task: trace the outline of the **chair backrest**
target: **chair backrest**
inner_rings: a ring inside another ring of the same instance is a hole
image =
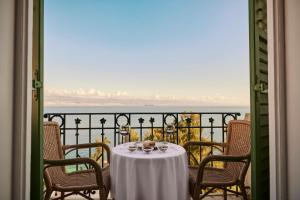
[[[250,155],[251,149],[251,130],[250,121],[246,120],[234,120],[229,122],[228,127],[227,143],[228,145],[224,153],[226,155],[239,156],[243,156]],[[225,166],[232,174],[235,178],[239,178],[240,174],[241,176],[241,171],[245,165],[244,163],[236,162],[228,162]]]
[[[64,159],[61,141],[60,136],[60,130],[59,126],[57,122],[44,122],[44,149],[43,156],[44,154],[44,159],[51,160],[57,160]],[[55,182],[56,179],[58,179],[64,175],[65,175],[65,168],[63,167],[50,167],[45,170],[44,178],[51,184],[51,183]]]

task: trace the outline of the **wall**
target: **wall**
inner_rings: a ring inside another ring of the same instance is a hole
[[[293,200],[300,198],[300,192],[299,188],[300,180],[300,114],[300,21],[300,0],[285,0],[285,34],[286,56],[286,81],[287,123],[287,151],[288,187],[288,191],[289,199]]]
[[[14,0],[0,0],[0,159],[1,163],[0,168],[0,199],[11,199],[11,179],[12,157],[12,132],[13,102],[13,68],[14,64],[13,60],[14,52],[13,46],[14,48]]]

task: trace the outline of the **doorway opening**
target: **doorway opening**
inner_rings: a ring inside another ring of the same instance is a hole
[[[228,121],[236,119],[244,119],[245,114],[250,112],[249,61],[249,54],[254,55],[249,47],[248,39],[257,35],[251,35],[251,24],[249,31],[248,16],[242,9],[248,10],[250,4],[250,19],[252,10],[256,9],[254,1],[245,1],[241,3],[231,2],[235,6],[242,5],[238,10],[228,4],[213,3],[212,11],[218,7],[240,11],[242,13],[226,12],[211,16],[212,24],[207,19],[200,22],[207,23],[201,28],[197,27],[196,19],[204,19],[197,15],[197,7],[193,4],[183,7],[172,2],[173,10],[167,5],[162,6],[159,2],[152,7],[163,10],[155,16],[151,15],[151,6],[143,4],[127,5],[126,9],[120,6],[114,7],[108,3],[97,3],[104,12],[97,12],[97,7],[85,3],[80,6],[73,4],[70,13],[63,12],[64,3],[44,0],[44,27],[45,43],[44,50],[45,86],[44,84],[45,104],[43,115],[45,121],[57,121],[60,126],[62,144],[66,145],[97,142],[108,142],[112,147],[125,142],[137,140],[153,140],[167,139],[171,142],[182,144],[194,139],[215,142],[226,142]],[[97,149],[90,149],[86,151],[80,151],[70,157],[98,156]],[[197,93],[213,90],[213,86],[219,86],[223,94],[213,92],[215,96],[210,93],[201,96]],[[256,88],[262,98],[266,86],[264,78]],[[87,21],[75,18],[85,10]],[[227,24],[221,24],[223,32],[218,29],[217,22],[223,18]],[[235,107],[239,101],[249,105],[245,107]],[[167,138],[167,130],[174,132],[174,137]],[[257,47],[261,52],[261,57],[265,55],[264,47]],[[240,27],[245,38],[241,37],[236,27]],[[257,111],[252,104],[252,119]],[[204,8],[200,6],[206,14],[210,13],[208,7]],[[98,161],[103,165],[106,161],[104,156]],[[261,36],[257,44],[261,41],[266,45],[266,40]],[[120,134],[123,130],[128,133],[127,137]],[[205,157],[200,152],[198,162]],[[206,72],[198,71],[205,65]],[[261,11],[265,7],[258,5],[257,9]],[[227,102],[226,106],[221,107],[220,102]],[[142,6],[133,13],[129,9],[134,10],[138,6]],[[213,155],[217,151],[213,149],[209,152]],[[245,95],[231,97],[237,93]],[[238,25],[242,20],[243,29]],[[67,169],[72,171],[79,166]],[[252,96],[252,101],[256,100],[256,96]],[[250,189],[251,182],[249,178],[248,185]],[[198,94],[194,96],[188,97],[189,94]],[[146,14],[145,20],[140,16]],[[103,19],[98,25],[98,19]],[[148,19],[150,24],[144,23]],[[172,30],[166,34],[165,30]],[[148,36],[142,38],[143,33]],[[208,37],[202,41],[198,39]],[[225,66],[220,69],[214,67]],[[142,10],[150,12],[145,14]],[[263,18],[260,23],[265,23]],[[241,46],[240,41],[245,41]],[[115,17],[118,13],[120,18]],[[109,16],[107,21],[105,15]],[[186,17],[190,14],[191,18]]]

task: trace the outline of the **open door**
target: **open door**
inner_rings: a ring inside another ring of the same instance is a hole
[[[30,190],[31,199],[43,199],[43,0],[33,0],[33,40],[32,75],[32,84],[33,89],[32,94],[32,129],[31,160],[31,192]]]
[[[267,41],[267,9],[266,0],[249,0],[250,32],[250,57],[251,103],[252,138],[252,195],[253,199],[269,199],[269,137],[268,114],[268,64]],[[43,199],[43,14],[44,10],[43,0],[33,0],[34,6],[33,19],[34,17],[33,28],[33,77],[32,108],[32,145],[31,168],[31,199]]]
[[[268,106],[268,72],[267,31],[267,4],[266,0],[249,0],[250,16],[250,70],[251,92],[251,110],[252,132],[252,195],[253,199],[270,199],[269,188],[269,139]]]

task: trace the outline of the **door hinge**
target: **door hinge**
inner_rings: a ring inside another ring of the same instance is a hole
[[[37,89],[42,88],[42,82],[37,80],[33,80],[32,83],[32,85],[33,89]]]
[[[269,93],[268,92],[268,89],[266,85],[267,84],[262,83],[258,83],[254,85],[254,91],[259,92],[265,94]]]

